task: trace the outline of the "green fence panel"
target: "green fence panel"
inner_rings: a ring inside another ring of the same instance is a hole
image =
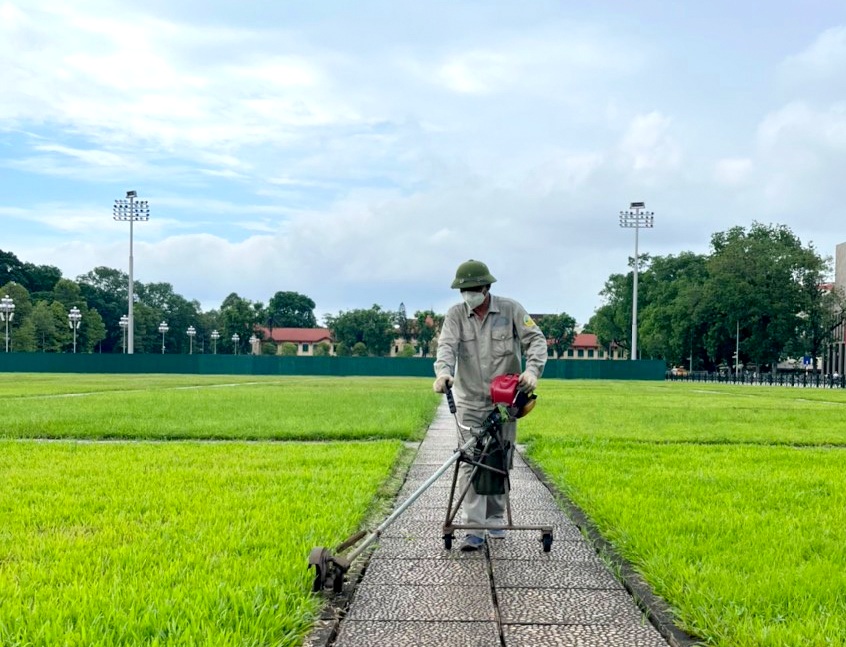
[[[149,373],[245,375],[385,376],[434,377],[433,358],[323,357],[295,357],[207,354],[180,355],[174,354],[108,354],[0,353],[0,372],[30,372],[130,374]],[[543,378],[569,379],[664,380],[666,367],[662,360],[619,361],[605,360],[548,360]]]

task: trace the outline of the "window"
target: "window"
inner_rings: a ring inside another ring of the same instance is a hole
[[[309,346],[307,343],[303,343],[305,344],[302,344],[302,352],[304,353],[308,353],[309,351]]]
[[[588,358],[593,358],[594,356],[594,351],[593,349],[589,349],[588,352]]]
[[[573,349],[569,349],[567,352],[567,356],[572,358],[574,356],[574,352]]]
[[[577,352],[577,356],[580,358],[583,358],[584,356],[584,351],[583,349],[579,349]]]
[[[604,350],[599,350],[598,353],[598,357],[600,358],[604,358],[605,355]]]

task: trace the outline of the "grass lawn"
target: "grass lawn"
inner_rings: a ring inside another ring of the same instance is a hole
[[[529,454],[570,498],[584,510],[602,532],[673,608],[680,625],[709,644],[724,647],[846,645],[846,423],[846,394],[840,391],[667,383],[602,382],[568,382],[542,381],[538,406],[521,425],[520,438],[529,445]]]
[[[0,646],[215,645],[299,645],[321,602],[310,594],[311,577],[306,568],[308,552],[316,545],[334,545],[356,529],[403,448],[399,440],[358,443],[264,443],[134,442],[100,443],[0,441],[0,620]]]
[[[431,390],[431,380],[420,378],[372,378],[217,376],[123,376],[48,374],[0,374],[0,405],[5,415],[0,437],[178,439],[182,438],[233,439],[318,440],[383,438],[420,439],[440,400]]]
[[[0,644],[4,647],[155,645],[298,645],[308,631],[323,600],[311,594],[312,572],[307,571],[307,556],[314,546],[332,547],[354,532],[385,496],[385,488],[403,450],[402,440],[420,439],[442,398],[432,393],[429,379],[235,376],[0,374],[0,405],[4,423],[0,435]],[[329,442],[244,442],[250,439]],[[85,439],[118,439],[114,442],[89,442]]]

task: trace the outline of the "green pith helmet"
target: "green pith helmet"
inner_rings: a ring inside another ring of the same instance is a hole
[[[487,266],[482,262],[471,259],[461,264],[456,271],[455,279],[450,287],[454,289],[465,289],[483,286],[493,283],[497,280],[491,275]]]

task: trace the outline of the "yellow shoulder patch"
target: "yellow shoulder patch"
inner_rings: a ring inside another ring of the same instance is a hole
[[[523,325],[527,327],[532,327],[536,325],[532,318],[527,314],[526,314],[523,319]]]

